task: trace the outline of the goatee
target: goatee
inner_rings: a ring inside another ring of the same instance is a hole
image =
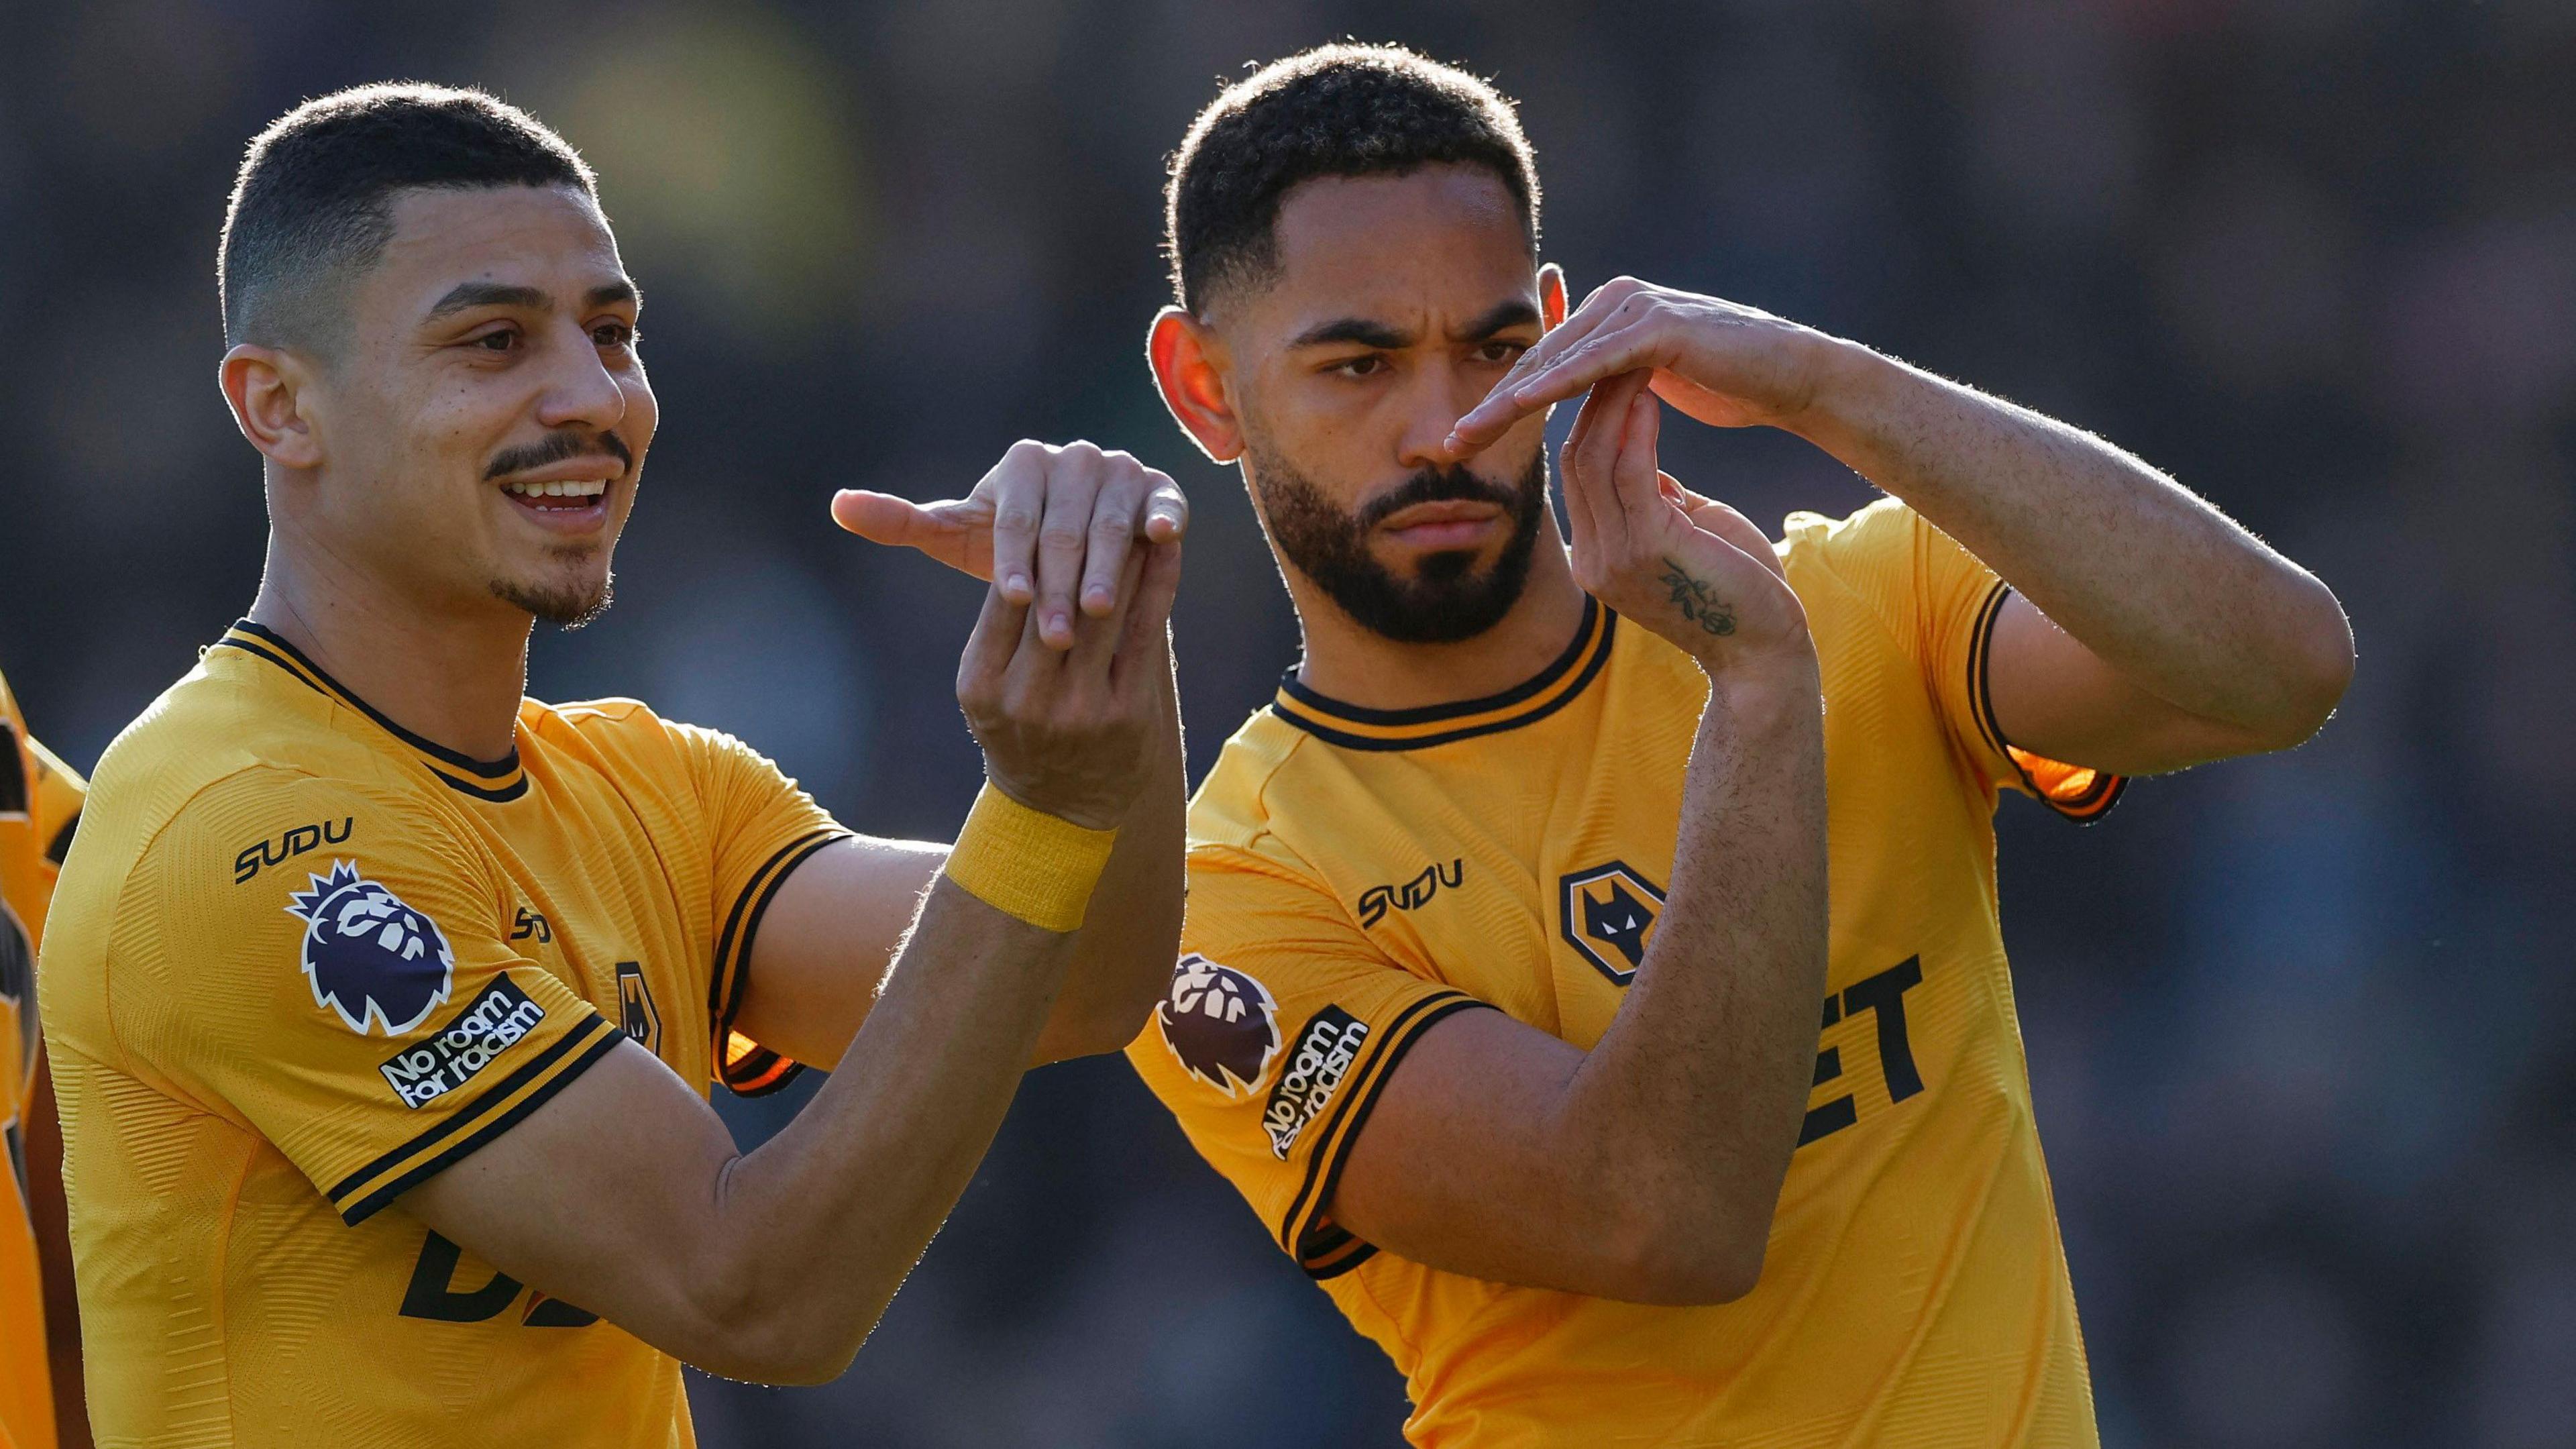
[[[1492,628],[1507,615],[1525,587],[1546,503],[1547,465],[1545,449],[1536,450],[1517,487],[1488,482],[1463,466],[1424,470],[1354,514],[1342,511],[1306,476],[1260,444],[1250,444],[1252,474],[1270,533],[1281,554],[1363,628],[1398,643],[1451,643],[1473,638]],[[1443,551],[1424,556],[1409,579],[1384,566],[1370,551],[1367,537],[1378,524],[1402,509],[1425,503],[1464,500],[1501,506],[1513,528],[1494,564],[1479,573],[1474,550]]]

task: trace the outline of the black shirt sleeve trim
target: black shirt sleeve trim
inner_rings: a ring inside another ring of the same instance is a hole
[[[466,1110],[389,1156],[397,1156],[439,1139],[456,1128],[479,1117],[487,1118],[457,1141],[341,1209],[343,1221],[354,1227],[413,1187],[448,1168],[508,1131],[625,1040],[624,1033],[610,1028],[604,1018],[595,1016],[550,1048],[548,1054]],[[559,1053],[578,1044],[578,1049],[557,1073],[507,1110],[491,1115],[488,1111],[521,1085],[521,1079]]]
[[[781,886],[802,863],[827,846],[852,837],[848,831],[827,829],[800,838],[772,857],[746,886],[729,916],[711,992],[712,1046],[717,1079],[739,1096],[761,1096],[783,1089],[804,1070],[804,1066],[763,1047],[736,1063],[727,1063],[727,1045],[747,984],[757,934],[765,913]]]
[[[1998,581],[1980,608],[1969,656],[1969,688],[1978,727],[1990,746],[2010,764],[2031,795],[2061,817],[2082,826],[2101,819],[2116,804],[2128,785],[2128,778],[2096,768],[2094,784],[2074,799],[2058,799],[2045,790],[2022,764],[2000,727],[1991,702],[1990,671],[1992,637],[2006,600],[2014,592],[2009,584]]]
[[[1468,1009],[1492,1009],[1488,1003],[1455,992],[1419,1000],[1396,1018],[1358,1091],[1335,1110],[1309,1162],[1306,1180],[1282,1224],[1280,1242],[1305,1271],[1320,1280],[1354,1268],[1366,1253],[1344,1258],[1341,1254],[1359,1240],[1340,1226],[1321,1223],[1348,1157],[1383,1087],[1403,1057],[1431,1026],[1448,1016]]]

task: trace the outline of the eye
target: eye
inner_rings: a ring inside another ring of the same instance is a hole
[[[592,339],[597,347],[611,348],[632,346],[638,338],[637,330],[631,325],[621,321],[611,320],[595,325],[591,332]]]
[[[516,349],[520,341],[519,333],[512,327],[502,327],[469,339],[468,345],[488,351],[505,353]]]
[[[1343,360],[1331,365],[1330,370],[1345,376],[1357,378],[1373,376],[1382,373],[1389,365],[1384,357],[1374,354],[1369,354]]]
[[[1477,361],[1494,365],[1508,365],[1517,359],[1526,348],[1520,343],[1496,341],[1487,343],[1478,349],[1474,355]]]

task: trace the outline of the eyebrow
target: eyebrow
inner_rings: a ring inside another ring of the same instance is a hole
[[[1541,320],[1538,311],[1526,301],[1514,299],[1497,305],[1467,325],[1459,340],[1470,342],[1484,341],[1503,331],[1516,327],[1537,325]]]
[[[1413,344],[1413,334],[1370,319],[1348,317],[1320,324],[1300,334],[1289,343],[1292,348],[1333,344],[1352,344],[1381,350],[1400,350]]]
[[[540,311],[551,310],[551,298],[537,287],[478,281],[462,283],[437,300],[423,320],[434,321],[461,311],[488,306],[508,306]],[[593,308],[621,302],[640,303],[640,291],[630,278],[593,288],[584,299]]]
[[[1367,318],[1349,317],[1326,322],[1299,334],[1289,345],[1293,348],[1335,344],[1347,344],[1392,351],[1410,347],[1416,340],[1413,333]],[[1538,312],[1526,301],[1514,299],[1497,305],[1467,324],[1455,339],[1464,342],[1481,342],[1513,327],[1535,325],[1540,321]]]

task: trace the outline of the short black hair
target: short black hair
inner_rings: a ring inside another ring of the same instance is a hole
[[[565,139],[524,112],[483,91],[412,83],[384,83],[351,88],[304,102],[265,128],[250,143],[228,206],[218,260],[218,285],[227,341],[324,347],[336,337],[331,288],[374,262],[391,236],[393,194],[412,188],[568,187],[596,199],[595,174]]]
[[[1401,175],[1435,163],[1483,166],[1495,173],[1516,201],[1534,254],[1538,238],[1540,190],[1532,151],[1511,101],[1474,75],[1399,46],[1343,44],[1320,46],[1269,65],[1225,90],[1198,115],[1170,163],[1166,197],[1166,248],[1180,306],[1203,317],[1213,289],[1261,277],[1277,266],[1274,230],[1283,196],[1298,183],[1321,176]]]

